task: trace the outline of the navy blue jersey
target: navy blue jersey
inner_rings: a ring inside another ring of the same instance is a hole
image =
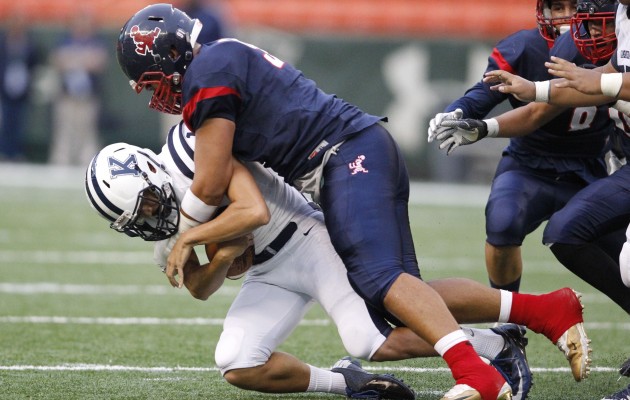
[[[190,65],[183,82],[183,117],[188,127],[194,132],[206,119],[219,117],[235,121],[236,129],[233,145],[233,154],[240,159],[247,161],[257,161],[274,170],[290,182],[312,169],[321,161],[321,156],[329,147],[378,122],[383,118],[367,114],[352,104],[320,90],[313,81],[304,77],[302,72],[254,46],[232,39],[222,39],[203,46]]]
[[[575,159],[602,157],[607,149],[607,138],[614,128],[609,116],[607,106],[570,108],[539,129],[525,136],[511,138],[507,151],[530,167],[554,170],[559,172],[580,171],[584,169],[581,161]],[[548,49],[548,45],[536,29],[520,31],[501,40],[494,49],[490,57],[486,71],[501,69],[517,74],[533,81],[547,80],[552,78],[547,72],[544,62],[549,60],[549,55],[555,55],[579,64],[584,64],[585,60],[578,51],[569,32],[557,38],[552,49]],[[485,117],[492,108],[507,98],[513,107],[519,107],[525,104],[509,96],[490,91],[489,85],[479,82],[462,97],[447,107],[447,112],[461,107],[465,118],[474,118],[479,119]]]
[[[546,40],[542,36],[537,28],[528,30],[521,30],[509,36],[498,42],[488,60],[488,64],[485,72],[501,69],[534,81],[549,80],[550,76],[543,64],[549,57],[549,47]],[[496,106],[507,99],[514,108],[527,104],[518,100],[513,96],[490,90],[490,85],[479,82],[466,91],[465,95],[446,107],[445,111],[449,112],[459,108],[463,110],[464,118],[482,119]]]

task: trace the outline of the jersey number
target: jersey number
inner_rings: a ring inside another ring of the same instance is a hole
[[[597,107],[590,106],[592,107],[579,107],[575,108],[572,116],[569,128],[570,131],[574,131],[586,129],[590,127],[592,123],[595,118],[597,111]]]
[[[272,55],[266,51],[256,46],[236,39],[230,38],[225,38],[223,39],[219,39],[219,41],[233,41],[238,42],[251,48],[259,51],[263,53],[263,57],[276,68],[283,68],[285,62]]]

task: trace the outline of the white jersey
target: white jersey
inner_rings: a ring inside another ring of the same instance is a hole
[[[617,9],[615,29],[617,38],[617,48],[612,61],[615,68],[620,72],[630,72],[630,20],[628,14],[628,6],[623,5],[619,5]]]
[[[269,223],[253,231],[255,248],[258,253],[273,241],[288,224],[293,221],[299,224],[301,220],[312,215],[315,211],[298,191],[284,182],[276,173],[256,162],[245,162],[244,164],[253,176],[265,200],[271,216]],[[194,174],[194,163],[193,159],[195,146],[195,137],[182,122],[172,128],[159,156],[173,180],[173,185],[177,199],[181,201],[186,191],[191,185]]]

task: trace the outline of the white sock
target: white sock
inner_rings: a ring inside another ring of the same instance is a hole
[[[509,322],[510,315],[512,306],[512,296],[513,296],[512,292],[504,290],[500,290],[501,297],[500,310],[500,314],[497,322],[503,323],[505,322]]]
[[[473,346],[477,354],[490,360],[494,359],[501,351],[506,342],[503,337],[489,329],[482,329],[463,327],[462,329]]]
[[[342,395],[346,395],[346,382],[344,377],[341,373],[337,373],[309,365],[310,371],[310,376],[309,385],[306,391],[309,392],[319,392],[339,394]]]
[[[446,352],[451,348],[459,343],[467,341],[468,339],[465,333],[460,329],[448,334],[441,338],[434,346],[435,350],[443,357]]]

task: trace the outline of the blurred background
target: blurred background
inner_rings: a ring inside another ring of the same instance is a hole
[[[489,183],[504,143],[502,139],[489,140],[461,149],[448,157],[434,144],[425,143],[428,121],[481,77],[493,45],[501,38],[517,30],[535,28],[535,0],[389,0],[385,3],[380,0],[179,0],[171,3],[195,16],[206,18],[204,29],[212,27],[214,33],[251,43],[298,67],[324,90],[350,101],[368,112],[390,117],[388,127],[404,151],[413,180],[458,183]],[[0,117],[0,162],[6,166],[19,163],[61,165],[85,167],[93,154],[104,145],[122,140],[159,151],[172,120],[148,109],[148,95],[134,93],[116,63],[115,44],[118,30],[132,14],[152,2],[145,0],[83,0],[0,0],[0,73],[2,113]]]

